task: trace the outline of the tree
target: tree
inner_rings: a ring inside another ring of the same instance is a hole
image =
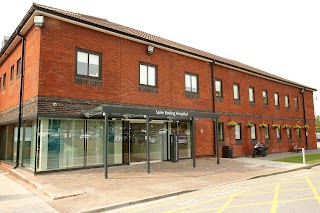
[[[320,115],[317,115],[315,119],[316,131],[316,132],[320,132]]]

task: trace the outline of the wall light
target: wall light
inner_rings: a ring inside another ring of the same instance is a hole
[[[42,27],[44,22],[44,17],[42,16],[34,16],[34,22],[35,26]]]
[[[150,45],[148,45],[147,50],[148,54],[150,54],[150,55],[154,53],[154,47]]]

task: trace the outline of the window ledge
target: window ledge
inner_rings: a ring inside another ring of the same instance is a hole
[[[223,98],[221,97],[216,97],[216,101],[219,102],[223,102]]]
[[[236,140],[236,145],[242,145],[242,140]]]
[[[90,77],[82,76],[75,76],[75,82],[79,84],[85,84],[95,86],[102,86],[102,80],[100,79]]]
[[[264,104],[264,108],[267,109],[268,109],[268,104]]]
[[[157,94],[158,92],[158,88],[149,86],[145,86],[141,85],[139,87],[139,91],[144,92],[154,93]]]
[[[198,93],[186,92],[185,93],[185,97],[190,98],[192,98],[199,99],[200,97]]]
[[[280,143],[282,142],[282,139],[277,139],[277,142]]]
[[[257,106],[256,105],[255,102],[250,102],[250,106],[253,107]]]
[[[238,99],[234,99],[234,103],[237,104],[241,105],[240,104],[240,100]]]

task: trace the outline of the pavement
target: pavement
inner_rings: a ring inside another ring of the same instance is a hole
[[[196,167],[193,168],[192,160],[181,160],[178,162],[160,162],[151,164],[151,173],[147,174],[147,164],[142,164],[117,166],[109,167],[109,174],[108,179],[104,179],[104,168],[98,168],[53,172],[34,175],[31,173],[20,168],[15,169],[5,168],[0,166],[0,212],[58,212],[62,213],[79,212],[99,212],[111,210],[130,205],[149,201],[206,188],[249,179],[292,171],[300,169],[308,169],[315,165],[311,165],[277,162],[271,160],[292,156],[301,155],[301,153],[285,152],[286,153],[269,154],[263,157],[220,158],[220,164],[216,163],[216,158],[200,158],[196,160]],[[316,154],[320,153],[320,148],[306,151],[306,154]]]

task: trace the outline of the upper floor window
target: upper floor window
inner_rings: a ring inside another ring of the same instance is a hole
[[[264,105],[268,105],[268,100],[267,91],[265,90],[262,91],[263,103]]]
[[[4,73],[3,78],[3,83],[2,88],[5,89],[6,87],[6,73]]]
[[[279,93],[274,93],[274,100],[275,106],[279,107]]]
[[[14,66],[11,67],[10,76],[10,81],[14,80],[14,73],[15,75],[14,70]]]
[[[187,92],[198,93],[198,76],[199,75],[195,74],[186,73],[185,76],[185,91]]]
[[[285,106],[286,108],[290,108],[289,101],[289,96],[287,95],[285,95]]]
[[[157,85],[157,66],[155,65],[148,64],[144,63],[140,63],[140,68],[139,77],[140,79],[139,84],[142,85],[154,87],[158,86]]]
[[[216,97],[220,97],[221,99],[222,95],[222,80],[220,80],[216,79],[215,81],[215,85]]]
[[[219,122],[218,125],[218,136],[220,141],[223,141],[224,139],[224,123],[223,122]]]
[[[235,127],[235,139],[237,140],[241,140],[241,125],[239,122]]]
[[[99,53],[94,52],[85,50],[78,50],[80,49],[76,50],[77,56],[77,62],[76,73],[77,75],[86,76],[90,77],[101,78],[101,54]]]
[[[17,74],[16,72],[17,77],[21,75],[22,68],[22,64],[21,57],[17,62]]]
[[[250,128],[251,130],[251,138],[252,140],[256,140],[257,139],[256,136],[256,125],[254,125]]]
[[[240,100],[240,97],[239,84],[233,84],[233,90],[234,96],[234,100]]]
[[[249,87],[249,99],[250,103],[254,103],[255,102],[254,93],[254,88],[253,87]]]
[[[295,97],[294,100],[294,105],[297,112],[299,108],[298,101],[298,97]]]

